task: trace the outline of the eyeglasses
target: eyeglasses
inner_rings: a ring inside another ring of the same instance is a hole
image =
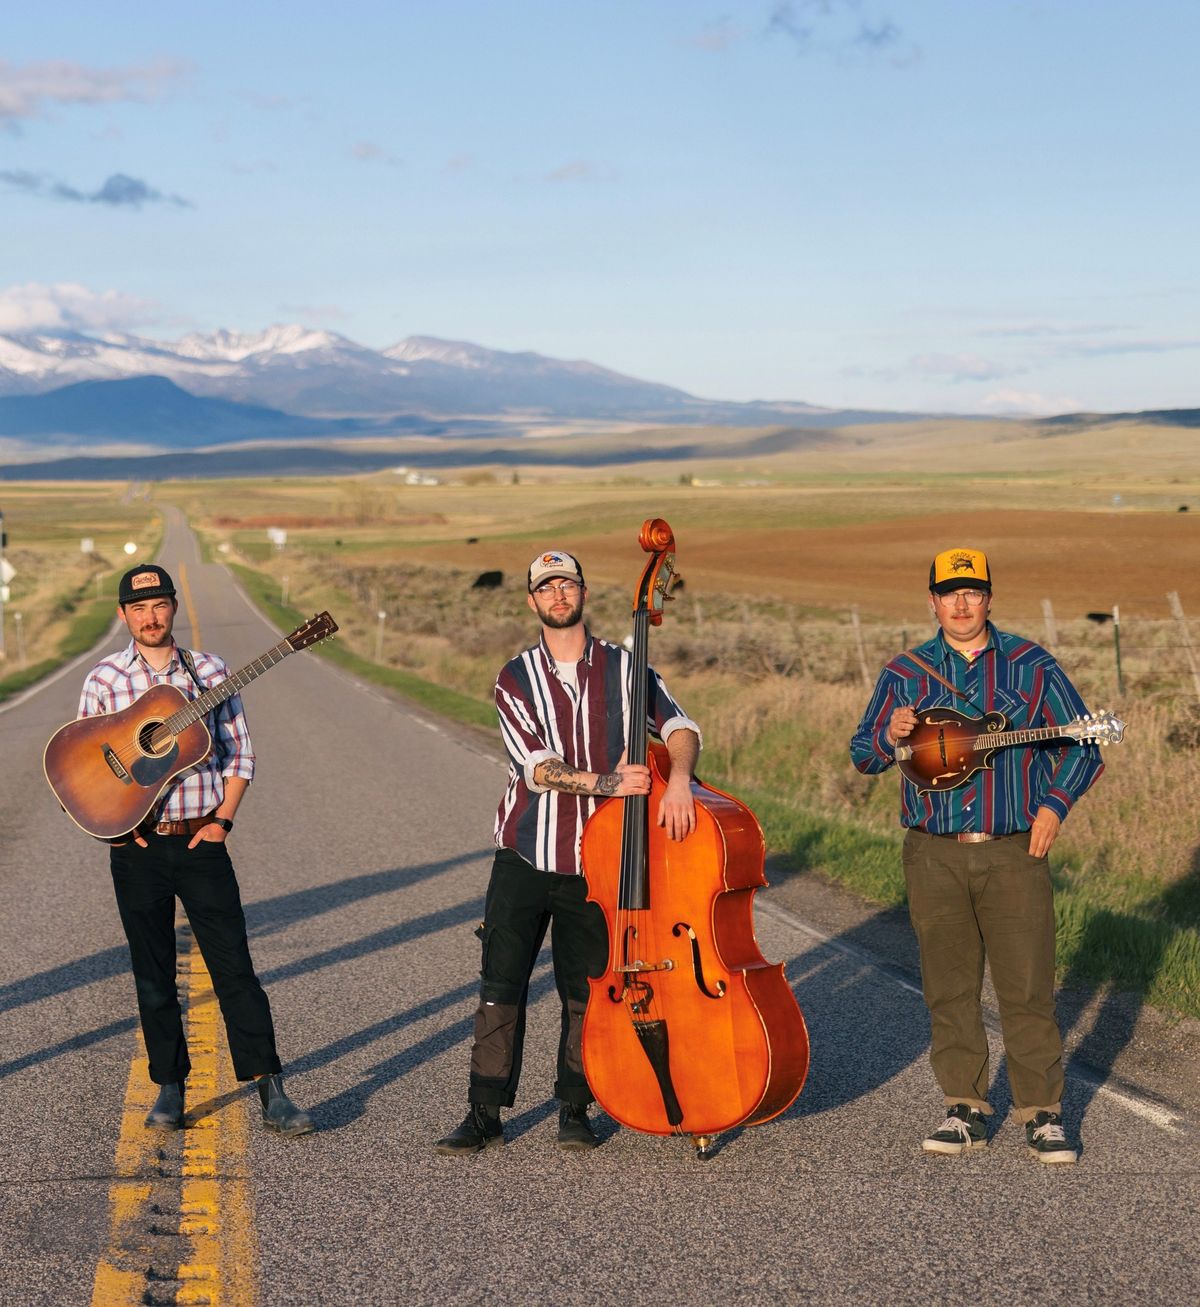
[[[573,598],[581,588],[579,582],[572,580],[565,580],[557,585],[548,581],[536,587],[532,593],[543,598],[551,598],[556,592],[566,599]]]
[[[970,607],[976,607],[982,604],[987,596],[984,591],[973,589],[964,589],[938,595],[940,602],[947,606],[951,606],[961,597]]]

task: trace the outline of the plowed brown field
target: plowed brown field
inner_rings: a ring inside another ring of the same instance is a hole
[[[766,530],[692,527],[677,532],[679,569],[692,593],[772,594],[789,603],[841,612],[856,602],[865,616],[896,620],[923,619],[929,562],[936,552],[963,543],[984,549],[993,565],[996,615],[1041,618],[1041,600],[1049,598],[1060,621],[1120,605],[1122,616],[1166,618],[1166,592],[1176,589],[1189,616],[1200,616],[1200,513],[1119,511],[1103,512],[1002,511],[931,513],[869,524],[807,528],[781,526]],[[632,586],[644,557],[636,545],[636,524],[629,530],[556,536],[544,543],[577,551],[590,580]],[[528,564],[530,549],[527,542],[483,539],[478,545],[451,542],[407,550],[406,556],[463,567],[498,568],[519,576]]]

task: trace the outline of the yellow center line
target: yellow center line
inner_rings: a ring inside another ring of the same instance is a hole
[[[201,639],[199,621],[197,616],[189,583],[186,564],[180,562],[179,569],[179,588],[183,595],[185,611],[191,631],[191,647],[198,650],[201,646]]]

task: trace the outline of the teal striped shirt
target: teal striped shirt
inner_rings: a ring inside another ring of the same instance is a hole
[[[971,662],[952,648],[941,632],[914,652],[967,696],[961,699],[900,654],[882,669],[869,704],[850,743],[851,760],[861,773],[881,773],[895,764],[893,751],[883,738],[893,710],[902,705],[918,708],[951,707],[968,714],[1003,713],[1010,729],[1062,726],[1087,713],[1083,700],[1050,652],[1022,637],[1000,631],[988,622],[988,647]],[[1076,800],[1086,792],[1103,770],[1098,745],[1043,743],[1001,749],[994,755],[991,769],[981,770],[956,790],[923,793],[902,777],[900,824],[938,834],[981,832],[1000,835],[1029,830],[1039,807],[1045,806],[1064,819]]]

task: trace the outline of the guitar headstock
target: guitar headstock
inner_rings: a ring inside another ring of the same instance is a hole
[[[664,605],[672,597],[670,592],[675,579],[674,564],[675,541],[671,528],[664,519],[645,520],[639,534],[639,544],[651,557],[646,564],[640,578],[634,602],[634,613],[646,609],[650,625],[661,625]]]
[[[1101,710],[1077,719],[1068,726],[1063,728],[1063,733],[1069,735],[1080,743],[1093,743],[1101,745],[1120,743],[1127,725],[1108,710]]]
[[[332,636],[340,628],[327,610],[315,615],[285,638],[287,643],[293,651],[300,651]]]

